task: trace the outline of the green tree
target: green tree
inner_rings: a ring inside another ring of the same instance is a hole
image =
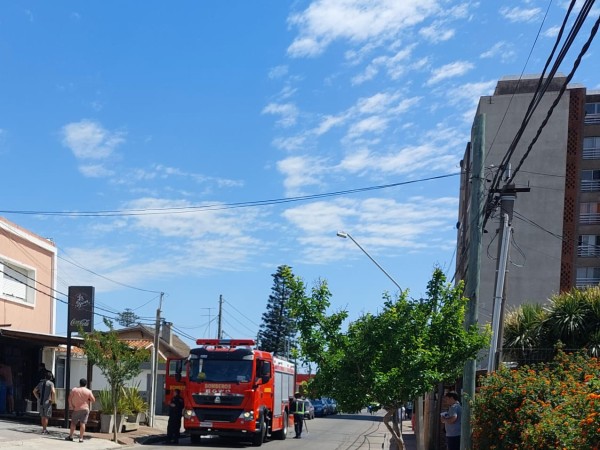
[[[300,280],[295,277],[290,266],[282,265],[277,268],[277,272],[273,276],[273,283],[272,290],[267,303],[266,311],[262,316],[262,322],[258,336],[259,338],[259,345],[261,349],[280,355],[289,355],[295,347],[296,328],[295,321],[290,315],[290,300],[294,297],[302,294],[302,284]]]
[[[600,356],[600,287],[596,286],[585,289],[573,289],[551,297],[547,306],[543,307],[536,304],[523,304],[507,315],[504,326],[504,336],[503,347],[509,351],[505,352],[521,363],[530,363],[551,360],[555,354],[555,347],[560,346],[570,350],[586,349],[593,356]]]
[[[121,326],[126,327],[131,327],[135,325],[139,321],[140,317],[132,310],[130,308],[126,308],[123,312],[118,313],[117,321]]]
[[[366,314],[349,324],[346,332],[340,331],[348,313],[343,310],[327,315],[331,296],[325,281],[319,281],[308,297],[294,297],[292,304],[293,315],[298,320],[300,353],[318,365],[314,383],[317,390],[335,398],[344,411],[358,411],[371,402],[380,403],[386,411],[384,422],[400,450],[404,449],[404,442],[397,423],[393,421],[394,414],[401,405],[433,390],[439,382],[453,381],[461,374],[465,360],[476,357],[477,353],[488,341],[488,336],[474,327],[465,330],[463,323],[467,300],[462,294],[462,285],[451,288],[441,270],[436,269],[428,286],[428,297],[418,302],[408,299],[406,290],[395,299],[384,293],[383,306],[378,314]]]
[[[141,372],[140,364],[149,360],[149,350],[129,347],[126,342],[119,340],[119,336],[114,329],[111,321],[104,319],[105,325],[109,328],[109,332],[95,331],[90,333],[80,332],[84,338],[83,349],[90,363],[98,366],[110,386],[113,405],[113,412],[116,418],[119,401],[125,382],[140,374]],[[117,427],[115,426],[113,439],[117,443]]]

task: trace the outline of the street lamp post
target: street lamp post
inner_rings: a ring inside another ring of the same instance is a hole
[[[400,286],[382,266],[362,247],[349,233],[342,231],[338,231],[336,236],[343,238],[348,238],[368,257],[387,277],[396,285],[402,295],[403,290]]]

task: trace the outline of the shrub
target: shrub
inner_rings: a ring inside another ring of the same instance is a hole
[[[497,450],[511,449],[528,450],[558,449],[567,450],[597,449],[600,442],[600,362],[595,358],[590,358],[582,354],[567,354],[560,351],[552,362],[513,370],[504,368],[484,378],[473,403],[473,438],[474,448]]]

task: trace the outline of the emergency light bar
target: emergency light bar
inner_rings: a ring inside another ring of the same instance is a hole
[[[196,344],[206,346],[225,346],[229,347],[248,346],[255,346],[255,341],[251,339],[197,339]]]

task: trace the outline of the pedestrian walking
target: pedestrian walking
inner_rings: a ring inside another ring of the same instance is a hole
[[[460,403],[458,394],[453,391],[445,393],[445,398],[451,403],[447,412],[441,413],[441,420],[445,425],[447,445],[448,450],[460,450],[461,428],[461,422],[462,408]]]

